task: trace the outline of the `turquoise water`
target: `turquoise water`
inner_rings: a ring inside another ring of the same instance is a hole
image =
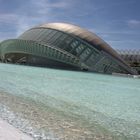
[[[80,116],[89,122],[95,122],[102,126],[111,132],[116,134],[122,134],[129,137],[136,139],[140,139],[140,79],[129,78],[119,77],[109,75],[105,75],[90,73],[78,72],[52,69],[21,66],[5,64],[0,64],[0,91],[4,91],[16,96],[26,97],[50,107],[62,111],[66,114],[69,114],[75,116],[77,115]]]

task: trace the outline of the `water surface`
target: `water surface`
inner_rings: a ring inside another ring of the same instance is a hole
[[[112,135],[115,135],[115,138],[126,139],[140,139],[140,83],[140,79],[129,78],[98,74],[70,71],[31,67],[5,64],[0,64],[0,91],[8,93],[11,96],[27,99],[39,104],[44,108],[49,108],[57,114],[57,113],[61,116],[71,119],[71,118],[78,119],[82,121],[91,127],[92,126],[98,125],[99,127],[100,134],[108,132]]]

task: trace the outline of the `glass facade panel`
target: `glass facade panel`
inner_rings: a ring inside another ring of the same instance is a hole
[[[54,46],[61,48],[64,46],[62,45],[64,40],[69,36],[67,35],[62,33],[62,35],[60,35],[60,36],[54,43],[53,42]]]
[[[75,40],[73,40],[70,45],[72,49],[76,48],[77,45],[79,45],[79,41]]]
[[[88,47],[83,44],[81,44],[75,49],[77,50],[75,50],[78,56],[83,52],[83,49],[84,51],[86,47]],[[82,56],[81,54],[80,58]]]
[[[95,66],[96,71],[103,72],[103,73],[107,73],[109,65],[110,65],[110,62],[108,58],[106,57],[102,57],[104,58],[100,60],[98,64],[98,61],[97,64]]]
[[[40,36],[39,35],[39,39],[41,42],[45,42],[43,41],[45,40],[47,35],[50,35],[48,34],[52,31],[47,29],[43,31],[42,32]]]
[[[92,50],[91,48],[87,47],[88,48],[84,50],[84,51],[80,56],[81,60],[84,60],[82,61],[86,60],[87,57],[91,54]]]
[[[94,51],[91,52],[93,53],[88,55],[90,55],[86,62],[88,66],[92,66],[93,65],[99,60],[99,56],[100,54]],[[98,60],[97,61],[97,59],[98,59]]]
[[[26,34],[25,32],[24,39],[28,40],[32,40],[31,39],[33,35],[33,30],[30,31],[29,30]]]
[[[47,36],[46,37],[46,42],[49,43],[53,42],[54,37],[57,31],[53,30],[55,31],[53,31]]]
[[[37,41],[38,41],[39,36],[42,32],[42,30],[38,29],[36,30],[35,30],[32,40]]]
[[[56,32],[56,33],[53,37],[51,43],[54,47],[55,44],[59,39],[62,35],[62,33],[60,32]]]
[[[35,37],[36,39],[36,37],[38,33],[37,34],[36,30],[31,30],[31,32],[30,32],[28,37],[30,40],[34,40]]]
[[[77,51],[76,50],[78,46],[80,43],[78,40],[74,39],[73,40],[70,44],[70,50],[71,48],[70,53],[71,53],[75,55],[77,55]]]
[[[73,39],[72,37],[68,36],[66,36],[68,37],[64,39],[59,45],[59,47],[64,49],[65,50],[69,52],[71,49],[70,45],[69,45]]]
[[[53,31],[51,30],[47,30],[45,33],[45,34],[41,41],[45,43],[48,43],[48,41],[53,35]]]
[[[40,33],[38,36],[37,40],[40,41],[42,41],[42,36],[43,38],[46,32],[46,30],[40,29],[41,32]]]

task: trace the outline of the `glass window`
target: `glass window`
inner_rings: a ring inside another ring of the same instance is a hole
[[[34,39],[37,35],[37,31],[35,30],[31,30],[28,34],[27,36],[28,40],[34,40]]]
[[[53,30],[52,31],[46,38],[48,43],[52,42],[53,38],[55,35],[57,31]]]
[[[40,39],[41,37],[41,41],[45,42],[47,37],[51,34],[52,30],[48,29],[45,29],[45,32],[41,35]]]
[[[94,51],[93,51],[89,58],[88,59],[86,63],[90,66],[93,66],[91,65],[95,64],[96,61],[97,63],[97,59],[99,59],[98,55],[99,57],[99,53],[98,53]]]
[[[63,44],[63,41],[69,36],[67,35],[62,33],[62,34],[53,44],[58,47],[61,48],[63,46],[60,44]]]
[[[40,29],[36,29],[34,33],[33,41],[34,39],[35,41],[38,40],[39,37],[42,32],[42,30]]]
[[[88,47],[86,50],[85,48],[85,50],[80,56],[81,60],[84,60],[91,54],[92,50],[92,49]]]
[[[66,38],[62,41],[61,42],[59,45],[59,47],[64,49],[64,50],[68,51],[72,50],[70,49],[70,45],[69,45],[73,39],[72,37],[68,36],[66,37],[68,38]]]
[[[27,37],[25,36],[31,31],[27,31],[23,33],[19,38],[23,39]]]
[[[71,51],[69,52],[75,55],[77,55],[76,48],[79,44],[79,41],[74,39],[73,39],[71,43],[70,44],[69,48],[71,48],[69,50]]]
[[[43,37],[46,31],[47,30],[41,29],[39,30],[41,31],[40,34],[38,36],[37,40],[40,41],[42,41],[42,37]]]
[[[83,45],[85,44],[81,44],[75,49],[77,50],[75,50],[78,55],[88,46]]]
[[[98,66],[96,66],[98,71],[100,72],[104,72],[104,74],[107,70],[107,68],[109,64],[107,59],[105,58],[99,62]]]
[[[73,48],[74,49],[79,43],[79,41],[75,40],[74,39],[70,45],[72,49]]]
[[[57,31],[55,35],[53,37],[51,41],[51,42],[53,45],[57,42],[55,41],[58,41],[59,37],[63,34],[62,33]]]
[[[31,40],[33,34],[33,30],[32,30],[25,32],[24,37],[22,37],[22,39]]]
[[[48,34],[48,31],[47,34],[45,34],[43,41],[44,42],[48,43],[49,41],[55,33],[54,31],[50,30]]]

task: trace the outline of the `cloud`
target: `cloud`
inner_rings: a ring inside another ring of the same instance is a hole
[[[108,40],[107,43],[112,47],[115,49],[137,49],[138,51],[139,47],[139,42],[138,42],[134,40]]]
[[[7,32],[0,32],[0,42],[6,39],[10,39],[13,38],[13,37],[15,34],[9,31]]]
[[[57,9],[54,8],[63,9],[68,8],[70,4],[69,2],[64,0],[52,2],[49,0],[40,0],[38,1],[34,0],[30,0],[30,5],[31,3],[33,10],[32,8],[32,12],[36,12],[34,13],[43,15],[45,14],[46,15],[52,11]]]
[[[129,30],[131,29],[127,30],[126,29],[124,30],[119,30],[113,29],[115,30],[110,29],[106,30],[100,30],[99,28],[93,29],[94,28],[89,28],[89,32],[90,31],[96,34],[100,37],[104,38],[105,39],[114,38],[118,38],[118,37],[122,39],[123,38],[129,37],[140,36],[140,32],[137,32],[133,30]]]
[[[108,40],[108,43],[135,43],[137,41],[133,40]]]
[[[66,8],[70,5],[67,3],[65,2],[67,1],[61,1],[59,2],[48,4],[48,7],[53,8]]]
[[[6,37],[6,33],[7,33],[7,37],[13,33],[13,37],[15,34],[15,37],[19,35],[19,34],[27,29],[29,29],[27,28],[31,25],[28,24],[28,18],[25,16],[19,16],[21,15],[14,13],[16,14],[10,14],[8,13],[4,14],[0,14],[0,25],[2,29],[2,26],[4,27],[3,31],[1,28],[0,32],[0,34],[4,34],[4,37]],[[16,31],[9,33],[9,30],[13,31],[14,30]]]
[[[1,14],[0,12],[0,23],[8,23],[8,24],[12,23],[16,23],[17,19],[17,15],[15,14],[7,13]]]
[[[136,26],[136,28],[139,27],[140,27],[140,20],[137,20],[134,19],[130,20],[127,22],[129,27],[131,27],[135,28]]]
[[[11,31],[16,30],[13,32],[13,36],[17,37],[18,36],[25,31],[30,28],[39,24],[55,21],[54,20],[55,15],[53,14],[56,9],[64,9],[70,7],[70,3],[68,1],[62,0],[51,2],[53,1],[47,0],[38,0],[40,1],[34,0],[28,0],[30,1],[25,1],[25,3],[23,4],[19,4],[15,10],[11,13],[6,12],[4,13],[0,13],[0,26],[4,28],[5,28],[5,30],[11,30]],[[4,35],[4,37],[0,36],[0,40],[4,39],[5,36],[5,40],[6,39],[6,35]],[[12,35],[7,32],[7,37],[8,39],[10,35],[11,36]],[[0,32],[0,34],[2,34],[4,33],[1,29]],[[7,29],[7,25],[8,26],[8,29]]]

